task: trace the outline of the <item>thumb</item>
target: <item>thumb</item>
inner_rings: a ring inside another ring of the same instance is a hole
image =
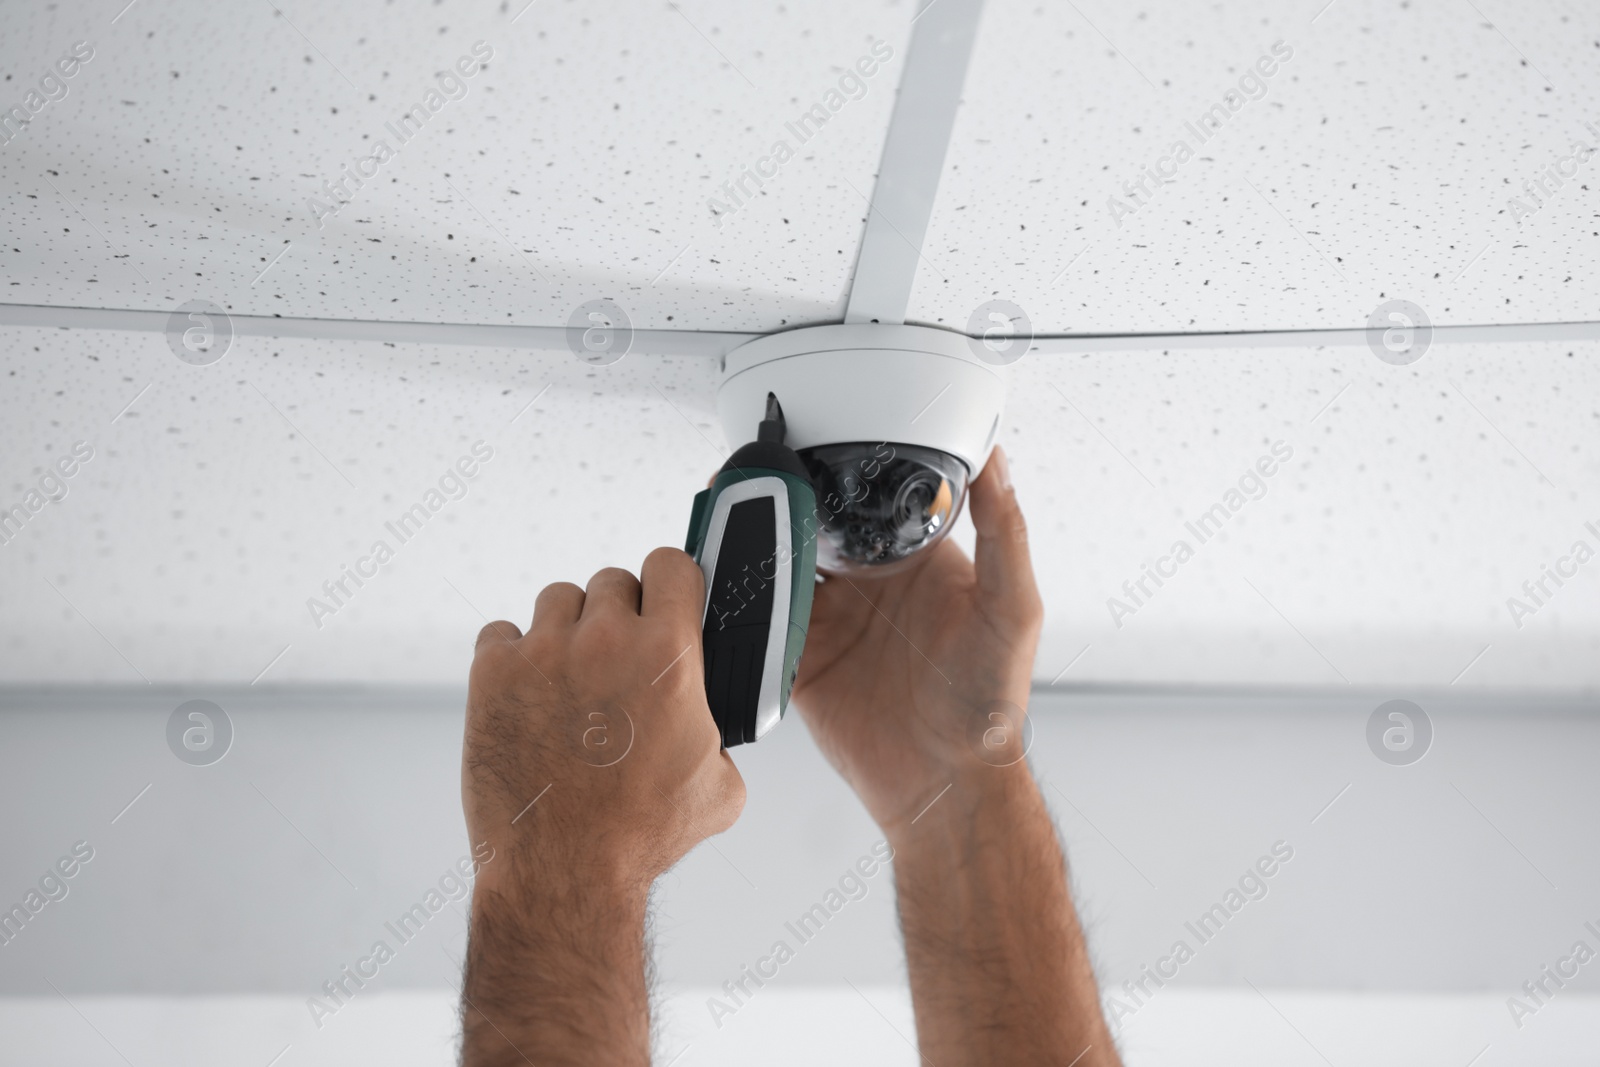
[[[981,474],[971,485],[971,515],[977,534],[974,565],[980,592],[1007,617],[1024,624],[1037,624],[1043,614],[1031,562],[1026,523],[1011,482],[1008,458],[1002,447],[996,446]]]

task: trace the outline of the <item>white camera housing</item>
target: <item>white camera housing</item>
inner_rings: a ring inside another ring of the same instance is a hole
[[[927,327],[873,323],[811,327],[760,337],[727,354],[717,405],[728,443],[733,449],[755,440],[769,394],[778,398],[786,425],[786,443],[807,461],[819,502],[819,565],[823,570],[884,572],[945,537],[964,503],[966,486],[982,471],[1000,431],[1007,382],[1004,366],[983,357],[992,352],[963,334]]]
[[[973,478],[981,471],[996,440],[1004,409],[1006,382],[1004,367],[983,360],[972,350],[977,343],[962,334],[930,327],[876,324],[853,324],[810,327],[764,336],[739,347],[725,356],[723,380],[718,393],[718,412],[731,449],[754,440],[768,393],[778,396],[787,424],[787,444],[796,450],[848,442],[890,442],[933,448],[962,460]]]

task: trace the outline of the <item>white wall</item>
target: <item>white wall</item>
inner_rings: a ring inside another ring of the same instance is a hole
[[[1592,698],[1399,694],[1200,695],[1077,691],[1038,694],[1033,759],[1069,847],[1078,898],[1103,979],[1114,986],[1155,959],[1276,840],[1296,849],[1262,901],[1247,905],[1180,975],[1177,984],[1511,992],[1600,919],[1600,860],[1592,846],[1600,799],[1593,766],[1600,751],[1600,705]],[[466,850],[458,793],[460,694],[452,690],[139,690],[5,690],[0,712],[0,902],[11,903],[78,839],[91,841],[96,855],[0,955],[0,994],[111,993],[273,992],[304,996],[360,954]],[[739,825],[689,857],[660,887],[655,931],[664,989],[718,985],[760,954],[877,839],[873,826],[815,750],[802,723],[791,720],[765,742],[736,751],[750,797]],[[902,973],[888,876],[882,874],[780,973],[781,984],[897,982]],[[189,695],[211,698],[229,710],[237,731],[232,751],[212,767],[188,767],[168,752],[163,731],[170,710]],[[1430,753],[1412,767],[1383,765],[1365,746],[1367,716],[1387,696],[1411,696],[1429,712],[1437,732]],[[438,987],[454,979],[463,917],[446,910],[381,973],[379,988]]]

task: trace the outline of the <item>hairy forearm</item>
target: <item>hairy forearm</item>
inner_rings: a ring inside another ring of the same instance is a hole
[[[1006,768],[979,767],[959,781],[916,821],[893,832],[896,884],[920,1043],[927,1058],[943,1067],[1014,1064],[1107,1067],[1120,1063],[1103,1020],[1095,982],[1068,889],[1064,861],[1049,814],[1025,763]]]
[[[462,999],[462,1067],[506,1067],[535,1063],[540,1067],[596,1063],[644,1067],[650,1060],[646,948],[644,928],[648,898],[643,891],[589,885],[552,891],[506,890],[480,884],[475,891]]]

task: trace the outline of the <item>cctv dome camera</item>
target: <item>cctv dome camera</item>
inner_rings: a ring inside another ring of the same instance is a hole
[[[1004,368],[981,359],[966,336],[930,327],[878,324],[851,324],[805,328],[757,338],[726,355],[717,408],[732,448],[754,441],[770,395],[781,405],[789,446],[800,454],[818,501],[811,525],[817,538],[817,565],[827,572],[884,574],[905,565],[946,536],[962,508],[969,483],[982,469],[998,434],[1005,393]]]

